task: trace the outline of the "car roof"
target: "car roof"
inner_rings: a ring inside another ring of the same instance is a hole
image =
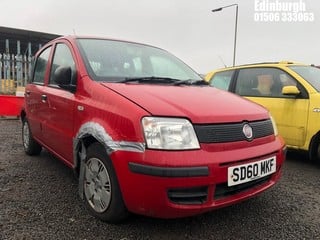
[[[114,38],[106,37],[97,36],[85,35],[64,35],[66,36],[61,36],[55,39],[54,39],[47,44],[54,42],[61,39],[65,39],[70,41],[72,42],[77,40],[78,39],[93,39],[115,41],[131,43],[136,44],[147,46],[164,50],[165,51],[167,51],[163,49],[149,44],[138,42],[136,42],[128,40]]]
[[[211,71],[211,73],[216,72],[224,71],[229,70],[233,70],[245,68],[260,67],[286,67],[291,65],[294,66],[313,66],[315,65],[306,64],[298,62],[290,61],[282,61],[278,62],[264,62],[247,64],[239,65],[238,66],[222,68]]]

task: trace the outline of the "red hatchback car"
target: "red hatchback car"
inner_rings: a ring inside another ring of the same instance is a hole
[[[161,218],[172,218],[188,216],[237,203],[261,193],[275,184],[279,179],[286,148],[283,140],[278,134],[274,123],[267,110],[238,96],[208,86],[199,75],[175,57],[164,50],[147,45],[124,41],[107,39],[69,36],[56,39],[44,46],[36,55],[32,79],[26,88],[25,103],[21,113],[23,145],[26,153],[30,155],[40,154],[42,146],[60,159],[77,173],[79,180],[79,193],[91,213],[100,219],[111,222],[120,222],[131,212]]]

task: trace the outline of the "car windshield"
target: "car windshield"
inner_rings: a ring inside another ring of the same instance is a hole
[[[307,81],[319,92],[320,92],[320,69],[312,66],[290,66],[289,68],[296,72],[298,74]]]
[[[127,83],[147,83],[160,83],[169,84],[178,82],[188,84],[204,80],[199,75],[188,66],[180,60],[166,51],[158,48],[146,45],[128,42],[102,39],[86,39],[82,38],[77,40],[78,45],[86,66],[88,72],[91,78],[96,81],[120,82]]]

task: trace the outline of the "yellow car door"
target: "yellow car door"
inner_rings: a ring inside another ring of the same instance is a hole
[[[290,147],[301,147],[305,144],[307,121],[308,121],[308,117],[309,99],[296,99],[282,98],[260,97],[246,97],[249,99],[267,108],[271,113],[276,122],[278,129],[279,133]]]
[[[258,67],[254,68],[240,69],[235,88],[235,93],[243,96],[265,107],[270,111],[276,122],[279,133],[284,139],[287,145],[293,148],[298,148],[303,146],[306,138],[307,129],[309,102],[308,95],[298,91],[298,87],[299,85],[295,79],[282,70],[274,67]],[[287,86],[292,86],[296,91],[283,92],[283,87]]]

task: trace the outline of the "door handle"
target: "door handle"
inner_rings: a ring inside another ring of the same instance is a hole
[[[41,95],[41,100],[44,104],[47,100],[47,95],[43,95],[45,94]]]

